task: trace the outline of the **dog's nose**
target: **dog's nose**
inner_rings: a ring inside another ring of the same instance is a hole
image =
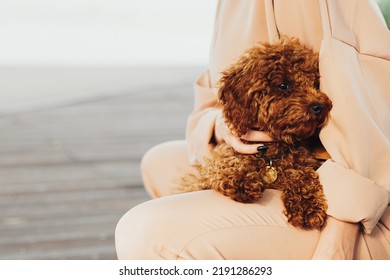
[[[323,104],[315,103],[316,104],[312,104],[310,108],[311,111],[317,115],[321,114],[325,106]]]

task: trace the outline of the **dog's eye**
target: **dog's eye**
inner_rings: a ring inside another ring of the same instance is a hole
[[[285,91],[289,89],[290,87],[288,83],[283,83],[279,85],[278,88],[283,91]]]

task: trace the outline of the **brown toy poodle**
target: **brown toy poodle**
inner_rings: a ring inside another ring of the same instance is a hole
[[[218,98],[224,118],[230,128],[239,138],[252,129],[267,132],[274,140],[259,147],[259,153],[254,155],[240,154],[225,143],[218,144],[202,165],[197,166],[198,173],[187,174],[182,179],[182,191],[213,189],[238,202],[250,203],[260,199],[265,189],[273,189],[280,190],[285,209],[284,213],[289,223],[296,227],[306,229],[319,229],[324,225],[326,218],[327,203],[316,171],[323,162],[314,155],[312,146],[319,143],[318,136],[319,130],[325,123],[332,104],[328,97],[319,90],[318,55],[309,48],[300,43],[298,39],[285,37],[276,43],[261,43],[250,49],[229,68],[224,71],[220,83]]]

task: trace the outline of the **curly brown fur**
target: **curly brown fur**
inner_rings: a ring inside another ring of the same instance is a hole
[[[263,43],[250,49],[234,64],[223,72],[218,97],[226,123],[240,137],[253,128],[268,133],[276,142],[266,143],[269,148],[263,155],[246,155],[237,153],[234,149],[224,143],[218,144],[202,165],[197,166],[198,174],[188,174],[182,178],[183,191],[214,189],[236,201],[248,203],[256,201],[261,198],[265,189],[276,189],[281,191],[281,195],[285,208],[284,212],[289,223],[297,227],[307,229],[320,228],[325,224],[327,205],[326,200],[316,171],[322,163],[310,151],[311,140],[317,138],[319,129],[324,125],[332,105],[328,97],[319,90],[318,55],[294,38],[283,38],[277,44]],[[264,179],[270,166],[278,172],[276,181],[270,182]]]

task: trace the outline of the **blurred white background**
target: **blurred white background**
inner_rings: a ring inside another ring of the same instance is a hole
[[[67,99],[95,93],[122,90],[134,83],[139,82],[140,78],[136,73],[130,77],[124,69],[130,69],[150,67],[201,67],[207,65],[209,44],[212,33],[216,4],[216,0],[40,0],[0,0],[0,112],[10,112],[63,98]]]
[[[2,66],[46,66],[57,65],[115,66],[142,65],[203,64],[207,62],[208,44],[211,34],[216,0],[60,0],[0,0],[0,62]]]

